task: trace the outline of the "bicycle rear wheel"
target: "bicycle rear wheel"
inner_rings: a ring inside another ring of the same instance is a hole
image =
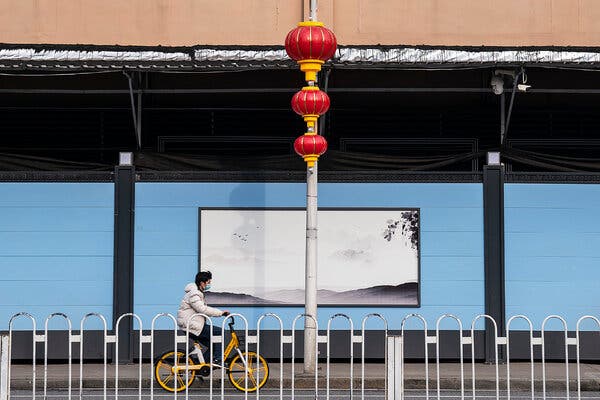
[[[185,367],[185,355],[183,351],[177,351],[176,354],[172,351],[165,353],[157,358],[155,365],[155,379],[164,390],[171,392],[175,392],[175,385],[177,385],[177,392],[182,391],[194,381],[196,370],[188,370],[188,380],[186,383],[186,370],[180,370],[176,375],[172,368],[175,364],[175,360],[177,360],[177,365]],[[189,366],[193,366],[194,364],[192,359],[188,357]]]
[[[234,357],[229,364],[228,376],[231,383],[235,388],[243,392],[252,392],[257,390],[257,388],[262,388],[268,379],[269,373],[268,363],[261,355],[258,359],[256,352],[249,352],[247,353],[243,353],[244,360],[247,360],[247,369],[239,354]]]

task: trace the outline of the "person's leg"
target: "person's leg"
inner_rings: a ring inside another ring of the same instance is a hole
[[[205,324],[199,336],[201,343],[210,349],[210,324],[205,323]],[[212,360],[220,364],[221,360],[221,343],[213,343],[212,348]],[[216,326],[212,326],[213,336],[221,335],[221,328]],[[204,354],[207,361],[209,360],[211,355],[208,349]]]
[[[199,336],[194,334],[190,332],[189,335],[190,342],[188,344],[188,354],[191,354],[195,349],[195,344],[193,343],[200,343],[207,347],[208,349],[208,345],[203,343],[204,339]],[[197,357],[197,360],[200,361],[199,357]]]

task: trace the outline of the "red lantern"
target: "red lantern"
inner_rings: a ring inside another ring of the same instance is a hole
[[[334,56],[337,45],[337,41],[335,36],[332,31],[324,27],[323,23],[314,21],[299,22],[297,27],[288,33],[286,37],[285,44],[286,51],[289,56],[300,64],[301,70],[305,72],[307,81],[316,81],[316,73],[320,71],[322,63]]]
[[[309,128],[314,127],[319,116],[324,114],[329,110],[330,102],[328,95],[315,86],[307,86],[293,96],[291,103],[292,108],[297,114],[302,115]]]
[[[291,103],[292,108],[297,114],[305,116],[306,115],[315,115],[319,116],[322,115],[328,111],[330,104],[330,100],[327,94],[315,86],[302,87],[302,90],[296,93],[293,97]]]
[[[337,45],[336,37],[332,31],[324,27],[324,24],[320,22],[307,21],[299,23],[297,27],[288,33],[285,42],[285,47],[288,55],[293,59],[297,61],[311,59],[316,60],[326,61],[334,56]]]
[[[326,139],[322,136],[317,134],[306,134],[297,138],[294,143],[294,149],[307,163],[309,167],[312,167],[319,157],[321,155],[325,153],[327,149],[327,143]]]

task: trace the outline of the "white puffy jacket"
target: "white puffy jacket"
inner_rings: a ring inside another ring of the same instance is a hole
[[[224,314],[222,310],[209,306],[205,303],[204,292],[200,291],[195,283],[188,283],[185,288],[185,294],[180,304],[177,316],[178,325],[181,329],[186,330],[188,321],[194,314],[201,313],[211,317],[218,317]],[[201,316],[195,316],[190,322],[189,332],[196,335],[200,335],[205,323],[205,318]]]

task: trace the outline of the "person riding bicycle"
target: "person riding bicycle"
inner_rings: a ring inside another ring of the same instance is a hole
[[[200,313],[212,317],[229,316],[229,311],[211,307],[206,304],[204,294],[211,288],[212,274],[210,271],[201,271],[196,274],[195,283],[190,283],[185,286],[185,295],[181,301],[177,315],[177,323],[180,328],[186,332],[189,319],[189,335],[190,339],[199,342],[210,349],[210,329],[211,325],[207,324],[203,316],[196,316],[190,320],[193,315]],[[213,364],[221,365],[221,347],[219,343],[213,343]],[[217,326],[212,326],[212,332],[214,336],[221,335],[222,329]]]

